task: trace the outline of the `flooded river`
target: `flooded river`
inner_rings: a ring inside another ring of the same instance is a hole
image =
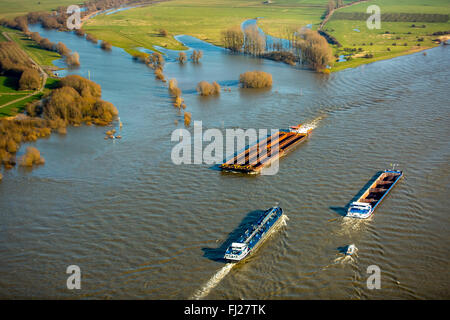
[[[202,120],[203,129],[256,128],[283,128],[300,123],[313,122],[316,126],[308,141],[281,160],[279,173],[274,176],[226,174],[211,169],[209,164],[176,165],[171,162],[172,130],[184,127],[182,113],[173,107],[165,85],[155,79],[152,71],[116,47],[110,53],[73,34],[34,28],[53,42],[61,41],[80,54],[81,68],[60,74],[80,74],[102,85],[103,99],[111,102],[118,108],[123,125],[121,141],[104,140],[105,127],[85,126],[69,128],[66,137],[56,134],[33,143],[45,158],[46,164],[31,171],[18,168],[5,172],[0,187],[0,298],[179,299],[201,298],[214,299],[345,299],[450,298],[450,280],[448,275],[450,236],[449,196],[450,122],[448,80],[450,76],[450,47],[440,47],[414,54],[342,71],[328,76],[270,61],[234,54],[187,36],[178,37],[185,45],[205,52],[200,64],[180,65],[173,60],[176,54],[169,52],[164,72],[167,79],[176,78],[193,120]],[[284,225],[243,264],[229,265],[220,260],[227,243],[263,210],[280,203],[288,218]],[[368,221],[343,219],[345,208],[375,173],[388,167],[396,162],[406,175]],[[251,90],[238,88],[239,74],[249,70],[262,70],[273,74],[272,90]],[[215,81],[232,91],[222,91],[219,97],[200,97],[194,89],[200,80]],[[82,271],[81,290],[67,290],[66,267],[77,264]],[[381,290],[368,290],[366,284],[370,264],[381,268]],[[343,259],[338,248],[353,243],[359,250],[355,257]]]

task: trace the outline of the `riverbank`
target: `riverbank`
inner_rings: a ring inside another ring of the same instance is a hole
[[[321,29],[339,41],[339,45],[334,45],[333,49],[336,59],[331,69],[334,72],[378,61],[414,53],[439,46],[437,32],[448,32],[450,25],[448,21],[449,7],[444,5],[441,0],[430,0],[425,8],[419,1],[407,1],[403,0],[394,3],[386,0],[374,0],[357,3],[333,10],[333,13],[323,25]],[[366,20],[370,16],[366,12],[369,5],[377,5],[381,11],[381,29],[368,29]],[[448,20],[444,21],[446,14]]]
[[[133,9],[111,15],[102,15],[96,16],[86,22],[83,27],[86,31],[119,47],[131,54],[136,54],[139,47],[155,50],[154,46],[176,50],[183,50],[187,49],[172,36],[179,34],[187,34],[215,45],[222,46],[221,32],[231,26],[240,25],[243,21],[257,17],[265,17],[258,20],[258,25],[266,34],[280,38],[288,38],[290,33],[299,28],[308,25],[313,29],[319,28],[336,38],[340,45],[333,45],[334,60],[331,65],[331,72],[417,52],[437,46],[433,32],[450,30],[450,23],[426,23],[414,22],[395,22],[383,21],[381,30],[369,30],[366,26],[366,20],[357,21],[343,19],[335,14],[349,12],[364,13],[369,5],[376,4],[382,7],[383,12],[392,13],[400,12],[409,14],[418,12],[417,1],[407,2],[402,1],[402,6],[394,5],[384,0],[362,1],[355,3],[344,3],[343,7],[333,10],[331,14],[323,17],[328,1],[324,1],[301,5],[295,2],[264,4],[258,1],[237,1],[229,2],[218,0],[205,4],[194,0],[177,0]],[[432,0],[427,9],[427,14],[447,12],[439,0]],[[167,30],[168,36],[160,36],[160,29]],[[339,59],[343,55],[348,59]]]

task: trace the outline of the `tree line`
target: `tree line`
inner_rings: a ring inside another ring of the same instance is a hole
[[[301,28],[295,29],[286,27],[284,31],[284,36],[286,43],[285,47],[280,41],[273,41],[269,46],[265,36],[258,30],[257,25],[250,25],[243,30],[238,26],[233,26],[222,32],[222,42],[224,47],[234,52],[247,54],[284,62],[292,65],[297,62],[308,65],[316,71],[322,71],[332,60],[332,51],[330,46],[326,39],[317,32],[307,28]]]

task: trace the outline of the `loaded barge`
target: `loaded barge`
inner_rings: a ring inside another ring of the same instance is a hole
[[[386,170],[381,173],[372,184],[371,184],[357,201],[352,203],[349,208],[346,216],[349,217],[362,219],[366,219],[372,216],[373,213],[377,207],[400,179],[401,179],[403,175],[402,171],[396,170]]]
[[[224,171],[247,173],[258,173],[265,167],[282,157],[302,142],[306,140],[312,130],[313,129],[303,129],[300,124],[297,126],[292,126],[287,130],[281,130],[257,142],[256,144],[249,146],[237,155],[220,165],[220,168]]]
[[[224,257],[225,259],[233,262],[237,262],[242,260],[256,250],[259,246],[271,233],[282,220],[283,210],[279,207],[272,207],[264,212],[255,224],[251,225],[240,237],[238,241],[232,243],[225,253]]]

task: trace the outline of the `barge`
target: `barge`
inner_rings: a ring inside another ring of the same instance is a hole
[[[259,219],[244,232],[240,237],[238,241],[232,243],[225,252],[224,259],[235,262],[241,261],[255,251],[272,232],[282,220],[283,212],[282,208],[278,207],[272,207],[264,212]]]
[[[223,171],[247,173],[259,173],[264,168],[288,153],[302,142],[306,140],[312,130],[313,129],[304,129],[299,125],[297,126],[292,126],[286,130],[280,130],[273,134],[259,141],[251,146],[247,146],[246,149],[222,164],[220,167]]]
[[[356,202],[351,203],[346,216],[349,217],[362,219],[366,219],[372,216],[374,212],[378,205],[382,202],[385,197],[392,189],[395,185],[403,176],[403,172],[398,170],[386,170],[381,172],[374,182],[371,184]]]

